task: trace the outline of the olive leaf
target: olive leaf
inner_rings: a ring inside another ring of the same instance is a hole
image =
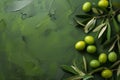
[[[100,29],[106,25],[106,23],[103,23],[101,24],[94,29],[93,32],[98,32],[96,31],[102,30]]]
[[[107,27],[107,24],[106,26],[102,28],[100,32],[99,31],[98,39],[102,36],[105,31]]]
[[[109,49],[108,52],[112,51],[115,46],[115,45],[117,41],[118,40],[115,40]]]
[[[110,66],[109,69],[111,69],[119,65],[120,64],[120,60],[117,61]]]
[[[98,8],[93,7],[92,10],[92,12],[96,14],[100,14],[98,10],[96,9]]]
[[[86,18],[88,19],[84,19],[82,22],[83,24],[87,24],[89,20],[90,22],[91,18]]]
[[[85,56],[83,56],[83,61],[85,72],[87,72],[87,64]]]
[[[120,80],[120,76],[117,76],[116,80]],[[115,79],[114,78],[114,80],[115,80]]]
[[[101,14],[105,13],[100,9],[98,9],[99,13]]]
[[[113,23],[114,26],[117,33],[119,33],[119,27],[117,22],[114,17],[112,17]]]
[[[85,25],[81,22],[75,18],[73,19],[80,25],[84,27]]]
[[[84,76],[86,74],[77,68],[79,67],[77,67],[72,65],[71,67],[81,76]]]
[[[80,80],[84,77],[83,76],[77,75],[73,76],[72,76],[64,80]]]
[[[117,71],[117,76],[120,76],[120,66],[119,64]]]
[[[76,76],[72,76],[64,80],[82,80],[80,79],[84,80],[88,80],[93,78],[93,76],[91,75],[79,76],[81,75],[74,75]]]
[[[81,15],[76,15],[76,17],[85,19],[86,18],[91,18],[93,16],[91,15],[86,15],[88,14],[84,15],[85,14]]]
[[[71,66],[63,65],[60,67],[64,70],[73,74],[77,74],[77,73]]]
[[[83,78],[83,80],[88,80],[92,78],[95,78],[91,75],[85,75]]]
[[[104,47],[109,45],[110,48],[116,39],[116,36],[112,36],[109,42],[107,39],[103,44]]]
[[[85,29],[85,33],[87,33],[94,28],[96,22],[96,18],[92,18],[85,26],[84,31]]]
[[[84,76],[86,74],[78,68],[76,63],[74,59],[73,63],[74,64],[70,66],[81,76]]]
[[[107,25],[108,26],[107,29],[107,39],[109,42],[111,35],[111,27],[109,21]]]
[[[120,64],[117,69],[117,80],[120,80]]]
[[[120,54],[120,39],[118,39],[117,46],[118,46],[118,50]],[[120,37],[119,37],[120,38]]]

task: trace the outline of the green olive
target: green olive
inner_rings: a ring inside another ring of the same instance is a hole
[[[97,60],[92,60],[90,61],[90,65],[92,68],[96,68],[100,66],[100,62]]]
[[[84,39],[84,41],[88,44],[94,44],[94,37],[92,36],[86,36]]]
[[[82,7],[82,10],[85,12],[89,12],[90,11],[92,6],[90,2],[85,2]]]
[[[107,8],[109,4],[110,3],[106,0],[101,0],[98,2],[98,6],[101,8]]]
[[[81,51],[82,49],[83,51],[86,45],[85,41],[79,41],[75,44],[75,48],[76,50],[80,50]]]
[[[112,77],[113,73],[111,70],[107,69],[105,71],[104,69],[101,73],[101,76],[104,78],[108,78]]]
[[[87,52],[90,53],[95,53],[96,51],[97,50],[95,45],[88,45],[87,48]]]
[[[110,52],[108,55],[108,60],[111,62],[115,62],[117,59],[117,54],[114,52]]]
[[[107,54],[106,53],[102,53],[100,54],[98,59],[100,63],[106,63],[107,59]]]

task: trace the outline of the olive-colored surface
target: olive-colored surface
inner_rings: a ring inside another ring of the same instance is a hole
[[[0,80],[61,80],[65,77],[66,73],[61,70],[60,66],[64,64],[71,64],[71,61],[76,58],[81,58],[80,54],[74,49],[74,45],[78,40],[83,39],[85,35],[81,29],[77,29],[73,23],[73,18],[74,14],[81,13],[82,13],[81,7],[83,3],[88,0],[0,0]],[[97,1],[95,0],[91,0],[91,2]],[[115,0],[118,1],[120,0]]]

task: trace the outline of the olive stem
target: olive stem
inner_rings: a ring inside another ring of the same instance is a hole
[[[120,60],[119,60],[116,62],[111,66],[110,65],[110,69],[114,68],[116,66],[120,63]]]
[[[120,9],[117,9],[115,12],[115,14],[119,14],[120,13]]]
[[[95,17],[97,18],[104,18],[108,16],[108,14],[100,16]]]
[[[119,40],[120,39],[120,35],[118,33],[117,35],[117,39]]]
[[[112,69],[112,71],[118,71],[116,70],[120,71],[119,69]]]
[[[110,9],[111,13],[113,10],[112,6],[112,2],[113,1],[109,0],[110,4]]]
[[[106,67],[102,67],[95,69],[88,74],[91,75],[95,73],[104,69],[106,69]]]

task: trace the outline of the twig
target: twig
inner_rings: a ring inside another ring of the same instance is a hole
[[[120,60],[119,60],[116,62],[111,66],[110,65],[110,69],[111,69],[118,65],[119,63],[120,65]]]
[[[91,75],[95,73],[104,69],[106,69],[106,67],[102,67],[95,69],[88,74]]]

